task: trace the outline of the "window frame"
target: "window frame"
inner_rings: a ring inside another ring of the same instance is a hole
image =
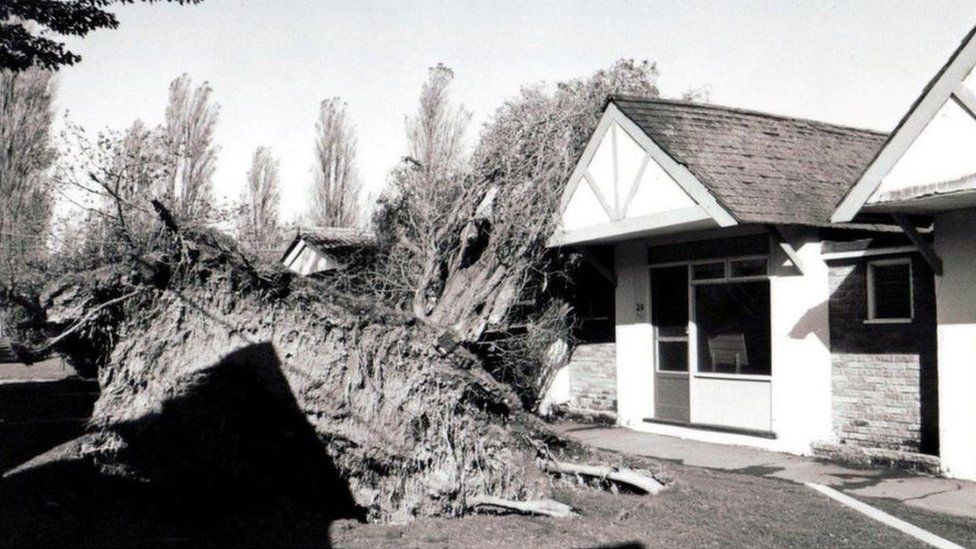
[[[656,262],[652,260],[648,264],[648,273],[655,268],[685,266],[688,272],[688,293],[689,319],[686,339],[688,346],[688,372],[680,371],[660,370],[658,366],[657,332],[654,328],[654,372],[669,375],[688,375],[689,379],[694,378],[772,382],[772,355],[770,359],[770,374],[736,374],[708,372],[698,370],[697,351],[697,340],[699,336],[696,318],[696,310],[695,287],[702,285],[765,281],[771,283],[774,276],[771,261],[772,254],[752,254],[745,255],[700,259]],[[766,261],[766,273],[762,275],[735,277],[731,276],[731,262],[739,260],[754,260],[761,259]],[[694,265],[724,262],[724,274],[723,278],[703,279],[694,279]],[[648,304],[654,298],[650,293],[650,285],[648,285]],[[770,345],[772,345],[772,332],[770,332]]]
[[[867,317],[864,321],[865,324],[909,324],[914,322],[915,309],[914,296],[914,269],[912,257],[901,257],[868,261],[866,265],[867,309]],[[874,281],[874,271],[876,267],[896,266],[894,265],[908,265],[909,316],[900,318],[878,318],[876,310],[876,291]]]
[[[771,271],[769,263],[770,256],[765,254],[755,254],[757,255],[733,256],[731,257],[689,261],[684,263],[689,265],[689,279],[690,285],[723,284],[723,283],[756,281],[767,280],[771,278]],[[731,263],[744,260],[762,260],[766,262],[766,269],[765,273],[760,275],[740,276],[732,276]],[[718,264],[720,263],[724,264],[724,276],[714,278],[696,279],[694,276],[694,266],[706,264]]]

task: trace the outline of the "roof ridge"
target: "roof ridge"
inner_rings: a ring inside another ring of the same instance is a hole
[[[865,133],[887,138],[889,134],[884,131],[839,124],[809,118],[790,116],[745,108],[676,99],[643,96],[628,94],[611,94],[608,98],[608,103],[617,100],[665,104],[730,112],[773,119],[807,123],[850,132]]]

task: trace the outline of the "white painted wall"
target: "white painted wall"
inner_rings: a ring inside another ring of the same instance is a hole
[[[319,253],[314,249],[301,241],[295,248],[286,258],[284,263],[287,269],[300,275],[304,276],[345,267],[346,263],[338,260],[332,256]]]
[[[784,235],[796,250],[803,264],[804,274],[798,274],[777,244],[773,243],[771,258],[773,272],[770,282],[771,306],[772,397],[772,429],[778,435],[777,446],[784,451],[805,454],[810,452],[810,443],[831,437],[831,364],[828,316],[829,284],[828,267],[821,257],[820,244],[813,230],[784,230]]]
[[[976,480],[976,208],[949,212],[939,216],[936,221],[934,246],[943,263],[943,276],[936,278],[936,298],[937,302],[940,452],[944,472],[952,477]]]
[[[691,198],[665,171],[661,166],[652,159],[649,159],[646,166],[629,203],[625,204],[627,217],[636,217],[677,210],[697,205]]]
[[[644,424],[642,419],[653,416],[654,404],[653,381],[653,332],[649,318],[649,298],[650,286],[647,247],[645,241],[630,241],[617,244],[615,248],[615,264],[617,280],[616,295],[616,347],[618,424],[640,429]]]
[[[562,219],[562,230],[571,231],[583,228],[610,223],[610,216],[603,207],[590,185],[585,180],[580,183],[566,207]]]
[[[545,390],[539,404],[539,413],[544,416],[548,416],[552,411],[555,406],[565,405],[569,403],[571,399],[570,376],[570,366],[567,364],[562,366],[556,371]]]
[[[771,431],[771,384],[769,380],[741,379],[722,379],[699,376],[692,378],[694,389],[690,413],[692,423],[733,427],[761,431]]]

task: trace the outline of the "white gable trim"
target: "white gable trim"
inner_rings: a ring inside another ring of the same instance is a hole
[[[564,190],[557,216],[563,216],[581,181],[589,185],[596,195],[611,221],[611,228],[617,222],[623,222],[649,162],[654,160],[698,206],[673,218],[683,224],[694,216],[696,222],[702,221],[700,213],[692,215],[690,210],[702,211],[720,227],[726,227],[738,224],[737,220],[716,199],[708,189],[683,165],[678,163],[615,105],[611,102],[607,107],[576,165]],[[613,155],[613,172],[616,190],[613,197],[604,197],[597,187],[588,171],[588,167],[605,135],[615,124],[644,149],[645,153],[634,180],[627,182],[619,182],[619,159],[616,133],[611,133],[611,143]],[[603,234],[610,228],[586,231]],[[554,237],[553,242],[568,240],[561,237]],[[660,228],[656,220],[653,229]],[[659,221],[667,220],[670,216],[664,216]],[[634,223],[626,223],[628,227]],[[624,229],[624,225],[617,228]]]
[[[965,111],[972,117],[976,118],[976,96],[965,84],[959,83],[954,90],[952,94],[952,99]]]
[[[901,121],[880,151],[839,205],[832,216],[832,222],[850,222],[878,188],[880,184],[946,102],[952,97],[972,116],[970,95],[955,93],[957,89],[962,87],[962,82],[976,65],[976,35],[971,31],[944,68],[935,78]]]
[[[606,111],[593,133],[571,175],[567,185],[562,194],[558,215],[562,216],[581,181],[586,180],[605,208],[609,207],[587,173],[588,167],[596,152],[603,138],[613,123],[612,117],[607,116]],[[614,220],[614,212],[607,208],[607,215]]]
[[[630,184],[624,204],[620,212],[620,218],[624,218],[637,193],[641,180],[651,159],[651,155],[645,154],[638,168],[634,181]]]
[[[583,173],[582,178],[589,186],[591,190],[604,209],[611,220],[615,219],[615,208],[609,204],[603,194],[594,181],[594,178],[587,168]]]

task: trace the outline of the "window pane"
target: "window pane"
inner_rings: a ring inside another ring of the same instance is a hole
[[[698,368],[699,372],[736,374],[770,375],[770,298],[768,281],[759,281],[695,286],[695,307],[698,332]]]
[[[767,258],[756,258],[754,259],[748,259],[734,260],[730,262],[730,277],[734,278],[739,277],[764,276],[767,274]]]
[[[658,369],[662,371],[681,372],[687,372],[688,366],[688,354],[686,341],[658,341]]]
[[[907,319],[912,317],[910,278],[910,264],[898,264],[896,265],[871,265],[874,288],[874,318],[881,319]]]
[[[662,337],[680,337],[686,335],[689,315],[688,306],[688,295],[687,266],[656,268],[651,270],[651,285],[652,323],[657,329],[657,336]]]
[[[721,279],[725,278],[725,266],[724,262],[712,262],[714,263],[697,264],[692,267],[694,280],[702,280]]]

